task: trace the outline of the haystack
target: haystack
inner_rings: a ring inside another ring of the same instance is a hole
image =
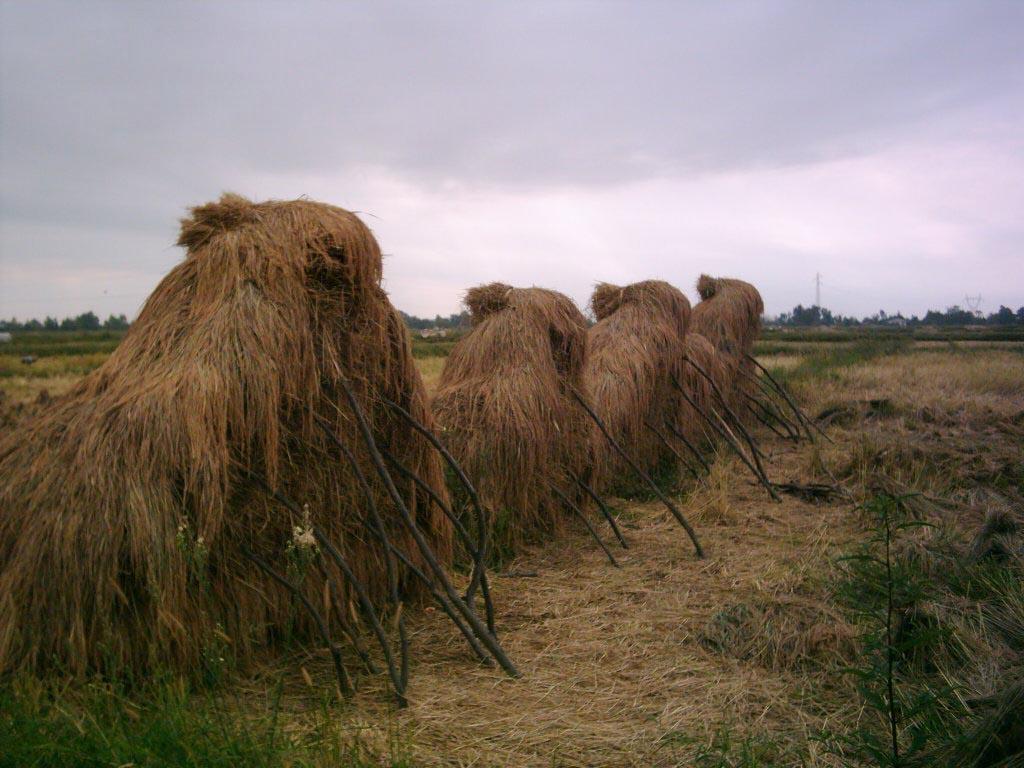
[[[761,319],[764,309],[762,298],[754,286],[741,280],[728,278],[713,278],[707,275],[701,275],[697,283],[697,288],[702,300],[693,308],[691,330],[704,336],[723,354],[739,359],[750,353],[761,329]]]
[[[761,331],[761,317],[764,311],[763,301],[755,286],[741,280],[729,278],[714,278],[701,274],[696,286],[702,300],[694,307],[692,330],[708,339],[720,353],[723,362],[734,370],[730,388],[723,390],[738,413],[746,413],[742,401],[749,395],[756,395],[756,387],[751,380],[756,373],[753,364],[748,358]]]
[[[220,201],[194,208],[182,224],[178,244],[188,249],[184,260],[160,282],[122,342],[105,363],[55,403],[0,441],[0,671],[52,668],[75,672],[197,665],[204,651],[226,644],[239,660],[285,634],[313,637],[314,629],[291,594],[257,566],[254,557],[287,573],[319,605],[325,604],[325,575],[344,588],[339,615],[353,603],[351,586],[333,561],[312,562],[313,529],[334,542],[377,605],[390,594],[383,551],[365,531],[366,500],[329,433],[337,434],[364,466],[388,533],[414,564],[426,570],[421,554],[374,474],[342,391],[348,382],[377,440],[425,481],[419,488],[409,478],[398,483],[399,491],[441,563],[451,561],[451,524],[431,503],[424,486],[445,499],[442,465],[428,444],[381,402],[393,399],[429,426],[431,419],[404,325],[381,287],[381,252],[369,229],[353,213],[308,200],[256,203],[227,194]],[[298,514],[270,496],[270,490],[308,508]],[[332,625],[348,618],[327,612]]]
[[[554,488],[574,496],[572,474],[579,476],[586,464],[591,424],[572,398],[571,389],[584,390],[583,373],[587,353],[586,320],[573,302],[563,294],[539,288],[514,288],[499,282],[470,289],[465,298],[474,328],[453,347],[444,367],[431,408],[448,446],[476,484],[481,497],[493,515],[493,542],[498,551],[507,551],[528,540],[557,529],[567,513]]]
[[[677,369],[690,318],[690,305],[685,295],[665,281],[649,280],[622,287],[604,283],[598,284],[592,296],[591,305],[598,322],[589,329],[590,356],[586,368],[585,378],[593,406],[615,440],[646,472],[654,469],[667,454],[667,448],[649,424],[661,431],[667,419],[674,424],[679,409],[670,374]],[[593,451],[593,479],[596,487],[606,489],[630,473],[622,458],[597,438]]]

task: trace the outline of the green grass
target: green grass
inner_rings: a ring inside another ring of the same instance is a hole
[[[83,376],[101,365],[110,354],[106,352],[94,352],[82,354],[64,354],[41,357],[31,364],[25,364],[17,355],[0,355],[0,379],[21,377],[29,379],[46,379],[62,376]]]
[[[771,371],[773,376],[784,385],[801,380],[836,380],[839,370],[868,362],[879,357],[909,352],[912,341],[909,337],[882,336],[877,338],[862,339],[854,341],[849,344],[826,346],[805,354],[798,365],[785,368],[776,368]]]
[[[861,653],[848,671],[865,714],[847,732],[827,735],[822,741],[847,764],[906,766],[927,765],[956,766],[1024,765],[1024,743],[1014,722],[1024,704],[1024,681],[1020,678],[1019,653],[1024,647],[1024,594],[1020,562],[1002,551],[1020,549],[1016,518],[1004,518],[1001,526],[993,525],[991,515],[979,532],[963,529],[958,518],[923,522],[909,505],[913,496],[890,497],[883,494],[872,497],[862,508],[874,520],[869,540],[845,558],[836,590],[842,606],[861,629]],[[976,542],[988,540],[992,546],[979,550]]]
[[[1017,326],[973,328],[959,327],[942,328],[929,326],[916,329],[839,327],[827,328],[766,328],[761,332],[759,343],[786,342],[794,342],[849,343],[869,339],[904,339],[916,341],[1024,341],[1024,327]]]
[[[417,358],[442,357],[447,357],[451,350],[464,334],[455,334],[443,337],[422,338],[414,335],[412,341],[412,348],[413,356]]]
[[[135,766],[139,768],[245,766],[261,768],[299,768],[407,766],[394,744],[384,755],[375,754],[354,731],[345,726],[334,703],[323,702],[306,713],[307,727],[284,729],[279,690],[266,694],[263,700],[225,703],[177,678],[160,677],[137,690],[115,684],[95,682],[67,685],[26,680],[10,682],[0,689],[0,768],[65,768],[71,766]]]
[[[766,355],[793,352],[793,343],[818,343],[845,346],[866,342],[935,341],[1024,341],[1024,328],[1009,327],[1004,329],[989,328],[976,330],[958,328],[944,329],[813,329],[766,329],[754,348],[757,355]],[[0,346],[0,355],[9,355],[19,358],[25,355],[33,355],[38,358],[100,354],[110,354],[124,336],[124,331],[38,331],[14,332],[12,341]],[[418,358],[446,357],[462,335],[456,334],[445,337],[423,338],[413,335],[412,346],[413,355]]]
[[[97,368],[116,347],[124,336],[124,332],[113,331],[77,332],[51,331],[14,332],[12,342],[0,345],[0,379],[19,377],[31,379],[43,379],[58,376],[82,376]],[[414,336],[412,344],[413,355],[418,359],[433,361],[446,358],[458,339],[450,337],[423,339]],[[22,358],[30,355],[36,358],[36,362],[24,365]]]
[[[105,353],[110,354],[124,336],[124,331],[31,331],[29,332],[13,332],[11,342],[0,345],[0,354],[16,356],[32,355],[38,358],[57,356],[82,355]]]

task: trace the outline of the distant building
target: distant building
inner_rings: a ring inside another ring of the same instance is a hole
[[[445,337],[449,335],[450,329],[433,327],[435,328],[420,329],[419,336],[423,338]]]
[[[8,332],[0,332],[0,343],[8,343],[12,341],[12,334]]]
[[[882,326],[883,325],[902,328],[907,327],[908,320],[900,315],[898,315],[888,317],[881,321]]]

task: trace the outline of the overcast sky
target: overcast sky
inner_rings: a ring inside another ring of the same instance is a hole
[[[455,312],[466,287],[493,280],[560,289],[584,305],[595,282],[665,278],[691,293],[699,272],[747,278],[760,288],[770,315],[814,300],[814,273],[822,272],[822,304],[846,315],[944,308],[980,292],[984,311],[1024,302],[1024,2],[581,3],[51,2],[0,2],[0,317],[134,312],[183,252],[172,244],[184,209],[230,190],[258,199],[308,196],[361,212],[386,252],[385,283],[396,306],[418,315]]]

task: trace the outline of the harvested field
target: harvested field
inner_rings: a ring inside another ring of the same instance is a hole
[[[809,502],[787,494],[774,504],[733,456],[719,454],[700,483],[678,478],[670,491],[700,532],[708,557],[700,562],[662,505],[645,499],[615,499],[612,503],[630,545],[612,569],[581,528],[571,528],[559,541],[528,547],[491,578],[501,642],[524,674],[518,681],[476,664],[441,614],[429,610],[409,616],[413,655],[407,710],[393,709],[381,678],[367,676],[351,707],[340,708],[324,695],[333,679],[329,659],[317,649],[294,653],[245,677],[230,674],[216,691],[217,710],[243,718],[250,733],[273,732],[274,755],[312,765],[402,766],[674,766],[678,765],[837,766],[851,763],[828,738],[881,724],[841,668],[866,658],[861,644],[872,621],[851,613],[843,596],[851,577],[840,556],[855,552],[875,535],[868,512],[854,507],[877,497],[881,482],[950,502],[950,512],[924,506],[935,528],[906,533],[898,546],[939,573],[950,572],[947,557],[966,558],[968,552],[1021,552],[1013,526],[982,528],[987,516],[1019,514],[1020,454],[1024,445],[1024,347],[945,347],[860,343],[778,350],[761,359],[812,416],[825,413],[831,440],[794,444],[760,428],[757,433],[772,481],[842,485],[848,495]],[[1014,594],[971,575],[973,592],[931,597],[915,614],[951,633],[933,655],[966,695],[999,696],[1001,681],[1022,663],[1019,648],[1001,640],[1005,618],[979,629],[969,615],[1005,616]],[[932,678],[910,662],[898,683],[910,692]],[[950,713],[952,723],[974,724],[986,709]],[[954,621],[941,605],[979,605]],[[1017,555],[998,555],[1006,574],[1018,573]],[[107,754],[127,762],[140,754],[126,747]],[[130,729],[134,716],[114,714],[113,727]],[[32,715],[55,728],[63,721],[52,713]],[[963,642],[978,650],[971,661],[957,655]],[[420,358],[428,383],[433,362]],[[1004,571],[984,567],[989,581]],[[0,741],[10,735],[0,719]]]

